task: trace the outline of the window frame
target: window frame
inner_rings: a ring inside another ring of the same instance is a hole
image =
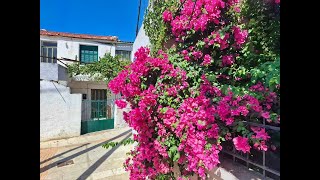
[[[45,56],[40,58],[40,62],[45,63],[51,63],[56,64],[57,62],[57,57],[58,53],[57,48],[58,43],[57,41],[45,40],[40,40],[40,50],[41,56]],[[45,44],[44,43],[52,43],[56,45],[54,46],[43,45]],[[51,51],[51,58],[49,57],[48,53],[49,55],[49,49],[53,49]],[[46,49],[46,54],[44,55],[44,49]],[[56,52],[56,54],[55,54],[54,53],[54,49]],[[50,62],[49,59],[51,59]],[[54,56],[55,55],[56,55],[56,57]]]
[[[99,46],[97,45],[80,44],[79,44],[79,60],[80,64],[87,64],[97,62],[99,61]],[[89,51],[91,50],[87,50],[90,48],[95,49],[96,47],[96,55],[95,52],[94,54],[95,50],[92,50],[93,54],[88,53],[87,55],[87,53],[83,53],[81,52],[86,46],[88,49],[84,49],[84,51]],[[86,56],[91,56],[93,55],[93,60],[87,61],[82,60],[83,54],[84,56],[88,55]]]
[[[120,60],[131,60],[131,51],[125,50],[115,50],[115,55],[116,55],[120,56]],[[128,54],[128,59],[125,57],[123,57],[123,52],[129,53]],[[120,54],[116,53],[118,52],[122,52]]]

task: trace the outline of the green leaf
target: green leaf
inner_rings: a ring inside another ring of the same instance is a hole
[[[180,153],[178,151],[173,157],[173,161],[177,161],[180,157]]]
[[[176,152],[177,150],[177,146],[173,145],[175,146],[170,147],[169,151],[171,151]]]
[[[165,112],[169,109],[167,107],[163,107],[160,111],[162,113],[167,113]]]
[[[241,126],[238,126],[236,131],[239,132],[243,129],[242,128]]]

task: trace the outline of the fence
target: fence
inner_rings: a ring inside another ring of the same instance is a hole
[[[223,158],[232,158],[234,163],[236,162],[246,166],[260,173],[265,177],[269,177],[273,179],[280,179],[280,146],[275,150],[270,150],[269,148],[267,152],[263,151],[259,151],[252,148],[249,155],[248,153],[245,154],[236,150],[231,142],[223,142],[222,144],[223,148],[222,153]],[[267,125],[264,119],[263,124],[259,124],[250,122],[242,121],[248,125],[257,126],[265,128],[268,133],[271,137],[271,142],[280,142],[280,127],[269,125]]]

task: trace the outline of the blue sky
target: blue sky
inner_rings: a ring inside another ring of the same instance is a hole
[[[134,41],[137,21],[139,0],[40,0],[40,28],[50,31],[77,33],[100,35],[107,35],[118,36],[121,41]],[[149,0],[141,0],[141,7],[139,29],[141,26],[143,16]]]

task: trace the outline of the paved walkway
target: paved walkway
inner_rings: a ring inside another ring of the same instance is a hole
[[[40,164],[40,169],[43,168],[51,163],[52,162],[48,159],[52,157],[56,154],[57,150],[57,148],[49,148],[45,149],[40,149],[40,162],[44,162]],[[46,172],[40,173],[40,179],[45,179],[46,175],[47,177],[48,171],[44,171]],[[46,161],[47,160],[49,161]]]
[[[71,180],[82,179],[95,180],[102,179],[106,180],[123,179],[129,179],[129,174],[123,169],[123,163],[126,158],[126,153],[129,152],[133,145],[125,145],[127,146],[120,145],[113,148],[106,149],[100,146],[106,142],[114,141],[117,142],[132,137],[131,129],[127,128],[120,128],[122,129],[104,131],[81,136],[80,137],[46,142],[41,143],[40,156],[40,179],[47,180]]]
[[[40,143],[40,179],[43,180],[100,180],[129,180],[129,174],[123,169],[123,163],[127,157],[126,153],[130,151],[133,147],[133,145],[119,145],[113,148],[106,149],[101,146],[103,143],[112,141],[117,142],[132,137],[132,130],[129,128],[121,128],[119,129],[102,131],[88,134],[77,137],[66,139],[49,141]],[[210,173],[210,180],[259,180],[264,179],[260,174],[249,170],[244,166],[235,164],[230,160],[224,159],[226,160],[221,160],[221,166]]]

